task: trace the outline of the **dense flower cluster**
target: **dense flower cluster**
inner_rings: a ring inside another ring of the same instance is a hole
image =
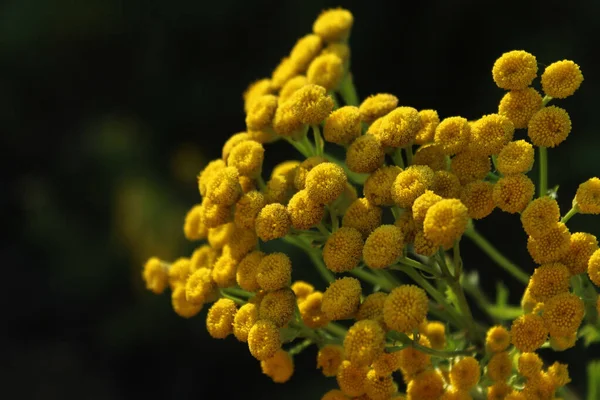
[[[562,217],[554,195],[547,188],[547,148],[561,144],[572,130],[568,111],[547,102],[572,95],[584,80],[578,64],[565,60],[548,65],[541,76],[542,95],[531,85],[538,76],[537,57],[523,50],[505,52],[492,66],[492,80],[507,93],[499,101],[498,111],[470,121],[461,116],[444,116],[436,110],[419,110],[402,104],[390,93],[375,93],[360,102],[353,87],[348,41],[354,16],[344,8],[324,11],[313,24],[313,32],[299,39],[270,76],[253,82],[243,94],[247,131],[232,135],[223,146],[222,158],[211,161],[197,176],[201,202],[191,208],[184,221],[184,236],[200,243],[191,257],[169,262],[150,257],[142,272],[147,288],[158,295],[170,287],[174,311],[187,319],[209,306],[206,326],[212,338],[236,337],[260,363],[261,370],[275,382],[287,382],[294,374],[294,357],[311,343],[319,347],[316,365],[326,377],[334,377],[339,387],[324,394],[323,399],[498,399],[552,399],[570,380],[566,365],[555,363],[546,367],[536,352],[545,345],[559,351],[574,346],[589,309],[596,310],[597,294],[580,290],[590,281],[600,286],[600,252],[595,235],[584,232],[571,233],[566,222],[577,213],[600,214],[600,179],[593,178],[579,186],[571,211]],[[459,244],[463,235],[473,240],[500,266],[526,285],[521,306],[508,317],[483,303],[483,311],[498,323],[492,327],[474,320],[465,293],[477,296],[479,288],[464,285]],[[519,214],[533,261],[538,264],[530,277],[501,255],[474,229],[474,220],[483,220],[496,208],[509,214]],[[261,243],[280,239],[305,251],[328,285],[323,291],[295,278],[296,263],[286,253],[261,251]],[[263,166],[270,142],[288,141],[303,159],[284,161],[266,175]],[[539,168],[538,194],[528,174],[535,162]],[[515,129],[527,129],[528,140],[515,138]],[[331,155],[344,150],[345,159]]]

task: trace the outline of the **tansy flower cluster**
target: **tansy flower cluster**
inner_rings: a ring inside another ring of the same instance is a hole
[[[374,93],[360,100],[352,83],[349,40],[354,17],[347,9],[329,9],[317,17],[311,32],[299,39],[269,75],[250,84],[243,94],[246,130],[232,135],[223,146],[221,158],[210,161],[198,174],[199,203],[191,207],[182,224],[186,238],[199,244],[191,255],[169,262],[153,257],[146,262],[142,275],[148,289],[158,295],[169,288],[175,313],[189,319],[207,307],[206,328],[216,340],[233,336],[255,357],[263,373],[279,384],[293,378],[295,357],[312,344],[319,348],[314,366],[337,384],[321,399],[553,399],[570,380],[567,365],[542,360],[536,352],[544,346],[559,351],[575,346],[581,325],[597,323],[597,295],[592,285],[600,285],[600,251],[594,234],[570,231],[567,223],[574,214],[600,214],[600,180],[594,177],[579,186],[570,211],[562,215],[554,191],[548,190],[547,149],[560,145],[572,131],[568,111],[548,102],[575,94],[584,79],[579,66],[568,59],[549,64],[541,74],[541,92],[533,86],[539,72],[536,57],[522,49],[502,54],[493,65],[491,79],[504,92],[496,109],[474,120],[429,109],[415,109],[389,93]],[[478,301],[485,298],[476,285],[466,283],[467,270],[495,267],[463,265],[459,244],[465,236],[490,255],[492,260],[524,285],[522,305],[508,307],[510,314],[494,304],[479,304],[489,320],[475,321],[467,294]],[[524,244],[536,265],[530,274],[511,262],[475,230],[475,226],[497,209],[509,218],[518,218],[528,239]],[[265,252],[264,242],[283,241],[306,252],[325,284],[296,280],[296,270],[306,268],[284,252]],[[266,172],[270,143],[283,140],[298,150],[298,158],[280,163]],[[534,166],[539,174],[537,187],[529,176]]]

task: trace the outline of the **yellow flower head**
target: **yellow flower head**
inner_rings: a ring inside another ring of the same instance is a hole
[[[391,374],[396,371],[400,368],[400,353],[398,350],[397,352],[387,353],[385,352],[380,355],[376,361],[371,364],[371,366],[376,373],[380,376],[386,376]]]
[[[570,239],[571,235],[565,224],[558,222],[543,236],[536,238],[529,236],[527,244],[527,248],[534,261],[539,264],[549,263],[559,261],[568,251],[570,247]]]
[[[183,228],[184,234],[187,239],[191,241],[199,240],[203,239],[207,237],[208,230],[203,220],[203,206],[199,204],[191,208],[186,214]]]
[[[190,258],[180,257],[172,263],[168,271],[168,276],[169,284],[172,289],[178,286],[184,286],[191,272],[191,267]]]
[[[555,362],[548,368],[547,373],[550,379],[554,384],[555,387],[558,388],[566,385],[572,381],[569,375],[568,368],[568,364],[562,364],[558,362]]]
[[[369,236],[365,242],[362,253],[365,264],[372,268],[384,268],[394,263],[395,261],[402,253],[404,245],[403,240],[403,233],[401,229],[393,225],[381,225],[374,230]]]
[[[526,233],[530,236],[537,237],[541,237],[548,233],[551,229],[555,227],[560,217],[560,212],[558,204],[555,200],[547,196],[534,199],[521,214],[521,222]]]
[[[300,88],[299,88],[284,102],[280,102],[275,114],[272,125],[276,134],[286,137],[290,137],[297,140],[301,138],[304,133],[303,129],[304,125],[300,118],[300,116],[294,109],[295,104],[293,101],[293,97]]]
[[[424,325],[422,332],[429,340],[431,344],[431,348],[438,350],[443,350],[446,345],[446,326],[442,322],[436,321],[427,321]]]
[[[468,211],[469,217],[473,219],[481,219],[486,217],[492,212],[495,207],[495,204],[493,198],[493,184],[487,181],[477,180],[479,181],[472,182],[468,184],[463,188],[460,199],[463,204],[467,207]]]
[[[412,212],[413,220],[418,224],[422,224],[425,219],[426,214],[430,207],[442,200],[442,197],[429,190],[427,190],[415,200],[412,206]]]
[[[289,200],[294,192],[293,181],[289,179],[286,175],[276,175],[271,177],[267,183],[264,192],[264,201],[265,205],[275,203],[286,204]]]
[[[379,93],[368,97],[360,104],[359,108],[361,119],[364,122],[370,124],[376,120],[386,115],[397,107],[398,102],[398,98],[392,94],[384,93]]]
[[[339,366],[336,377],[337,382],[341,390],[348,396],[360,396],[365,393],[365,386],[366,376],[369,370],[368,366],[359,366],[352,364],[349,360],[344,360]]]
[[[292,319],[296,303],[296,299],[292,290],[288,288],[285,288],[267,293],[262,300],[259,307],[259,319],[272,321],[277,327],[283,327]]]
[[[382,209],[379,207],[371,203],[365,198],[359,198],[352,203],[348,208],[342,219],[342,225],[345,226],[355,228],[360,232],[365,240],[377,227],[381,225],[382,215]]]
[[[346,164],[351,171],[358,173],[369,173],[374,171],[383,165],[385,157],[384,149],[379,139],[373,135],[367,134],[357,138],[348,148],[346,154]]]
[[[529,177],[523,174],[507,175],[499,179],[494,186],[493,197],[495,203],[497,207],[506,212],[513,213],[517,213],[523,211],[527,206],[533,197],[535,190],[535,186]]]
[[[297,190],[301,190],[305,189],[305,185],[306,179],[307,174],[316,166],[327,161],[326,159],[320,156],[313,156],[308,158],[301,162],[295,170],[294,181],[294,185]]]
[[[412,243],[415,239],[417,231],[417,227],[413,218],[411,210],[406,210],[395,220],[394,225],[402,230],[404,243]]]
[[[313,32],[318,35],[324,40],[328,42],[344,41],[348,39],[353,22],[353,16],[351,12],[345,9],[339,8],[334,9],[329,9],[322,12],[315,21],[313,25]]]
[[[281,348],[280,332],[276,325],[272,322],[268,320],[258,320],[251,328],[248,334],[248,346],[251,354],[260,361],[268,359],[274,356],[277,351]]]
[[[318,203],[310,198],[306,190],[302,190],[293,195],[287,206],[287,210],[292,227],[302,230],[306,230],[318,224],[322,219],[325,211],[323,205]]]
[[[487,155],[482,155],[468,151],[466,151],[453,156],[451,164],[451,171],[458,177],[461,184],[466,185],[467,183],[485,178],[491,169],[491,164],[490,159]]]
[[[532,378],[540,374],[543,366],[543,362],[537,354],[533,352],[524,352],[519,356],[517,368],[520,375],[527,378]]]
[[[332,377],[337,375],[338,369],[342,362],[345,358],[344,352],[344,348],[339,345],[328,344],[324,346],[318,351],[317,358],[317,368],[322,370],[323,375],[327,377]]]
[[[383,352],[385,344],[385,333],[381,326],[378,322],[371,320],[361,320],[352,325],[345,336],[343,344],[346,356],[349,361],[355,365],[360,366],[368,366],[378,358]]]
[[[523,352],[533,352],[542,346],[547,341],[548,332],[543,319],[539,315],[530,313],[521,316],[514,320],[511,327],[511,339],[514,346],[519,350]]]
[[[184,285],[177,285],[173,290],[171,295],[172,305],[175,312],[180,316],[184,318],[190,318],[194,316],[199,313],[203,306],[203,304],[192,304],[186,300],[186,290]]]
[[[265,202],[263,194],[257,191],[251,191],[241,196],[236,204],[234,216],[235,225],[247,229],[255,229],[255,221],[257,216],[264,206]]]
[[[239,180],[240,186],[242,190],[242,193],[245,194],[251,191],[256,190],[256,182],[254,178],[246,176],[240,175]]]
[[[433,182],[431,186],[431,190],[435,193],[446,199],[455,198],[459,198],[462,190],[460,182],[458,178],[454,173],[447,171],[435,171],[433,179]]]
[[[198,176],[198,185],[199,191],[202,197],[206,197],[208,190],[208,185],[215,173],[225,168],[226,167],[225,160],[219,159],[215,159],[217,160],[210,161],[200,173]]]
[[[577,331],[583,319],[584,313],[584,303],[579,297],[571,293],[561,293],[549,299],[545,304],[544,311],[542,317],[551,336],[566,336]]]
[[[323,44],[323,42],[320,36],[313,34],[308,34],[298,40],[290,52],[290,58],[295,66],[297,72],[302,72],[306,71],[310,64],[321,51]]]
[[[239,261],[244,258],[245,255],[256,248],[258,241],[257,235],[253,229],[247,229],[237,226],[233,233],[229,242],[223,248],[223,252],[224,254],[228,253],[233,258]]]
[[[428,166],[434,171],[440,171],[446,169],[446,157],[440,145],[433,143],[429,143],[419,147],[415,154],[413,158],[413,165],[423,165]]]
[[[389,328],[400,332],[410,332],[418,327],[421,322],[425,319],[428,309],[428,299],[424,290],[414,285],[401,285],[392,290],[386,299],[384,305],[384,321]]]
[[[459,361],[452,365],[450,372],[450,380],[452,385],[456,388],[464,390],[469,390],[478,383],[481,373],[479,363],[474,357],[464,357]]]
[[[486,337],[486,348],[490,351],[494,353],[504,351],[507,349],[510,344],[510,334],[508,330],[504,327],[500,325],[492,326],[487,332]]]
[[[236,280],[237,260],[230,256],[231,255],[224,252],[217,260],[214,265],[213,269],[211,271],[211,278],[219,287],[224,288],[230,287],[235,285]]]
[[[527,131],[529,137],[534,145],[542,147],[555,147],[564,141],[570,133],[572,127],[570,117],[566,110],[556,106],[547,106],[536,112],[529,121]]]
[[[235,229],[235,224],[232,222],[215,227],[208,230],[208,241],[210,245],[213,249],[218,250],[222,249],[224,245],[228,243]]]
[[[596,286],[600,286],[600,250],[596,250],[590,257],[588,263],[588,267],[587,271],[590,279]]]
[[[212,248],[208,245],[202,245],[195,250],[192,255],[190,259],[190,271],[195,271],[201,268],[213,269],[213,265],[217,258],[217,252]]]
[[[146,288],[156,294],[160,294],[166,289],[168,282],[168,270],[167,266],[160,261],[157,257],[152,257],[146,261],[142,273],[142,277],[146,285]]]
[[[272,93],[276,89],[272,87],[270,79],[264,78],[251,83],[243,94],[244,106],[244,111],[247,113],[251,106],[256,99],[263,95]]]
[[[531,54],[521,50],[514,50],[503,54],[503,55],[495,61],[492,71],[493,78],[498,87],[509,90],[513,90],[524,89],[531,84],[533,80],[537,75],[537,59]]]
[[[528,172],[532,168],[534,160],[534,150],[531,144],[523,140],[520,140],[511,142],[504,146],[498,155],[496,162],[496,164],[498,171],[505,175],[524,173]]]
[[[421,255],[429,257],[433,256],[439,249],[439,246],[426,237],[423,230],[420,226],[416,231],[413,245],[415,253]]]
[[[572,275],[580,274],[586,272],[591,255],[599,248],[597,240],[595,236],[584,232],[578,232],[571,235],[570,246],[568,251],[561,261],[569,270]]]
[[[376,292],[367,296],[361,304],[355,317],[356,321],[367,320],[372,320],[380,323],[382,327],[386,328],[383,318],[383,309],[385,301],[387,297],[387,293],[381,292]]]
[[[341,390],[337,389],[333,389],[325,393],[321,398],[321,400],[347,400],[348,398]]]
[[[507,384],[508,383],[502,382],[496,382],[487,388],[487,400],[505,400],[506,396],[512,391],[512,387]]]
[[[258,214],[255,221],[256,233],[261,240],[267,241],[283,237],[288,233],[291,225],[290,217],[285,206],[278,203],[273,203],[265,206]]]
[[[307,193],[310,199],[319,204],[328,204],[334,201],[344,192],[347,181],[346,175],[343,169],[335,163],[325,162],[314,167],[306,176],[306,182],[305,182]]]
[[[271,88],[275,90],[281,89],[286,82],[299,73],[298,66],[290,57],[284,57],[273,71],[271,77]]]
[[[190,275],[185,285],[186,299],[189,303],[198,304],[202,304],[206,303],[215,297],[217,293],[217,285],[212,279],[211,274],[211,270],[207,268],[200,268]]]
[[[319,124],[329,116],[334,106],[333,99],[326,94],[326,89],[321,86],[313,84],[309,84],[300,88],[292,95],[288,101],[292,104],[293,111],[301,122],[305,124],[315,125]]]
[[[489,361],[487,365],[487,376],[494,381],[506,381],[510,376],[512,372],[512,361],[510,356],[507,351],[503,351],[494,354]]]
[[[233,332],[233,323],[237,308],[235,304],[231,299],[221,298],[214,303],[209,310],[207,315],[206,326],[209,334],[214,338],[223,339]]]
[[[213,228],[228,222],[232,219],[232,208],[227,205],[219,204],[212,202],[209,198],[204,198],[202,205],[202,220],[206,227],[207,228]]]
[[[440,122],[436,128],[434,138],[434,143],[438,144],[446,155],[453,155],[465,150],[468,146],[471,135],[471,128],[469,122],[464,118],[458,116],[446,118]]]
[[[350,47],[346,43],[340,42],[334,42],[328,44],[321,52],[321,54],[334,54],[338,56],[346,67],[350,57]]]
[[[293,360],[289,353],[281,349],[278,349],[274,356],[268,359],[261,361],[261,366],[262,372],[271,378],[276,383],[285,383],[290,379],[294,371],[294,365]]]
[[[299,303],[299,311],[303,322],[308,328],[317,329],[326,326],[330,321],[321,309],[323,296],[322,292],[317,291],[308,295],[304,300]]]
[[[285,102],[300,88],[308,84],[308,79],[303,75],[297,75],[286,82],[284,86],[281,89],[279,93],[279,104],[283,104]]]
[[[422,110],[418,113],[421,122],[421,128],[417,133],[415,139],[415,144],[424,144],[432,142],[434,139],[435,131],[440,122],[440,120],[437,111],[430,109]]]
[[[499,153],[504,146],[512,139],[515,128],[513,123],[508,117],[498,114],[490,114],[484,116],[472,123],[471,128],[471,137],[469,145],[469,150],[477,154],[487,156]]]
[[[256,281],[260,288],[269,291],[274,291],[285,287],[290,286],[292,265],[289,257],[284,253],[274,253],[264,256],[259,264],[256,277]]]
[[[236,313],[234,317],[233,326],[233,334],[239,341],[244,343],[248,341],[248,335],[250,330],[254,324],[258,321],[259,317],[258,305],[251,303],[246,303],[239,308]]]
[[[331,54],[323,54],[316,57],[310,64],[308,68],[307,77],[309,83],[319,85],[323,87],[329,92],[338,88],[342,80],[344,73],[344,67],[342,59],[338,55],[330,53]]]
[[[546,67],[541,77],[542,88],[545,94],[554,98],[562,99],[572,95],[580,86],[584,79],[579,66],[571,60],[561,60],[553,63]]]
[[[529,286],[530,293],[537,301],[544,302],[558,294],[568,291],[570,286],[570,273],[566,266],[560,263],[552,263],[548,264],[545,264],[535,269],[530,279]]]
[[[466,229],[468,221],[468,209],[460,200],[454,199],[444,199],[431,206],[427,212],[423,225],[424,232],[425,236],[435,244],[445,248],[449,248],[453,246],[455,241],[459,239]]]
[[[306,297],[314,292],[314,286],[307,282],[298,280],[293,283],[290,287],[294,293],[299,303],[307,298]]]
[[[472,398],[468,391],[455,388],[451,387],[447,387],[446,390],[440,399],[441,400],[472,400]]]
[[[239,173],[236,167],[226,167],[214,173],[207,186],[207,197],[212,203],[228,206],[235,204],[242,194],[241,187],[239,183]],[[247,141],[246,143],[257,143],[255,142]]]
[[[273,120],[278,104],[278,97],[271,94],[266,94],[259,97],[253,102],[251,107],[250,107],[246,116],[246,125],[248,130],[255,131],[259,131],[270,126]]]
[[[411,347],[408,347],[399,351],[399,365],[404,377],[413,376],[424,370],[431,365],[431,356],[427,353]],[[420,336],[418,343],[422,346],[429,348],[431,348],[430,341],[424,336]]]
[[[391,196],[395,203],[402,208],[410,208],[416,199],[424,193],[433,183],[434,172],[427,166],[417,165],[413,165],[398,174],[391,188]]]
[[[421,127],[421,120],[418,111],[411,107],[398,107],[383,117],[378,129],[374,133],[384,146],[397,147],[405,147],[414,140]]]
[[[337,279],[337,280],[330,284],[324,293],[321,308],[325,315],[331,320],[338,320],[350,318],[356,313],[360,304],[360,298],[362,291],[360,281],[354,278],[348,277]]]
[[[510,119],[516,129],[522,129],[527,127],[529,121],[535,112],[537,112],[542,106],[542,96],[533,88],[529,87],[522,90],[512,90],[506,93],[499,103],[498,113]]]
[[[261,143],[249,140],[248,140],[238,144],[232,149],[227,160],[228,165],[236,168],[240,175],[255,178],[259,176],[261,172],[264,155],[264,149]]]
[[[324,138],[326,141],[342,145],[346,145],[351,143],[361,135],[361,128],[360,113],[358,108],[354,106],[344,106],[332,112],[325,122],[323,132]]]
[[[394,381],[392,375],[383,376],[379,375],[373,368],[367,374],[365,382],[365,392],[369,399],[376,400],[385,400],[390,399],[390,396],[397,391],[397,386]]]
[[[328,269],[334,272],[345,272],[357,267],[360,261],[364,244],[361,233],[356,229],[348,227],[342,227],[329,236],[323,248],[323,260]]]
[[[391,195],[391,188],[397,176],[403,170],[399,167],[395,166],[382,166],[371,174],[364,183],[363,191],[366,198],[373,204],[380,206],[391,206],[394,204]]]
[[[565,336],[550,336],[549,344],[551,348],[555,351],[563,351],[570,348],[575,346],[577,339],[577,330]]]
[[[600,178],[594,177],[579,185],[574,200],[581,214],[600,214]]]
[[[444,394],[444,382],[440,373],[434,370],[425,370],[417,375],[408,383],[407,390],[408,399],[431,400],[437,400]]]

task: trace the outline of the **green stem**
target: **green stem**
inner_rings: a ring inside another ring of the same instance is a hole
[[[339,228],[339,219],[335,210],[333,207],[327,206],[328,211],[329,211],[331,222],[331,227],[332,233],[336,232]]]
[[[347,333],[347,329],[345,328],[341,325],[331,322],[322,329],[326,330],[329,333],[340,338],[344,338]]]
[[[413,155],[412,146],[412,142],[404,149],[406,153],[407,165],[409,166],[413,164]]]
[[[519,281],[524,284],[527,285],[529,281],[529,275],[522,271],[520,268],[505,257],[489,242],[472,227],[465,232],[465,235],[475,242],[493,261]]]
[[[235,296],[231,294],[227,293],[226,289],[221,289],[220,292],[222,296],[229,299],[233,301],[237,304],[239,305],[243,305],[246,304],[246,301]]]
[[[249,292],[242,289],[237,288],[233,287],[232,287],[227,288],[222,290],[226,290],[229,294],[240,297],[249,298],[253,297],[256,293]]]
[[[328,237],[330,234],[329,230],[328,230],[322,222],[320,222],[320,223],[316,225],[316,227],[323,236]]]
[[[399,167],[404,169],[405,166],[404,163],[402,155],[402,149],[400,148],[396,148],[394,152],[391,155],[391,157],[395,165]]]
[[[577,206],[573,206],[569,211],[563,218],[562,216],[561,222],[565,224],[575,215],[579,212],[579,208]]]
[[[324,142],[320,132],[320,129],[318,125],[312,125],[311,128],[312,128],[315,144],[315,152],[317,156],[322,156],[324,151]]]
[[[460,277],[462,273],[462,265],[463,267],[462,259],[460,253],[460,238],[455,244],[453,248],[453,257],[454,271],[454,275],[457,280],[461,278]]]
[[[438,276],[439,274],[435,272],[432,268],[415,260],[405,257],[404,257],[396,261],[400,264],[420,270],[425,272],[433,276]],[[404,267],[391,266],[390,269],[404,271]]]
[[[357,93],[354,85],[352,80],[352,76],[349,71],[344,77],[339,88],[339,92],[346,105],[357,106],[359,105],[359,101]]]
[[[417,342],[407,337],[407,335],[392,331],[388,335],[392,338],[390,339],[403,343],[403,346],[387,346],[386,349],[387,352],[393,352],[401,350],[405,348],[411,347],[423,352],[439,358],[453,358],[457,356],[464,355],[472,355],[477,351],[474,349],[469,349],[453,351],[449,351],[437,350],[421,345]]]
[[[544,97],[542,101],[542,105],[545,106],[554,98],[552,97],[547,95],[545,96]]]
[[[539,196],[540,197],[546,196],[548,191],[548,180],[547,182],[548,174],[548,169],[547,148],[545,147],[539,147]]]
[[[256,180],[259,187],[259,190],[264,193],[265,191],[266,193],[267,186],[262,176],[263,175],[258,175],[257,179]]]
[[[317,151],[313,145],[313,144],[309,139],[307,134],[304,134],[302,138],[302,142],[305,147],[308,151],[311,156],[313,156],[317,154]]]
[[[305,157],[307,158],[311,156],[309,149],[305,147],[304,143],[292,139],[287,137],[283,138],[290,144],[299,152]]]
[[[323,156],[329,161],[334,163],[343,168],[345,173],[350,180],[359,185],[363,185],[366,180],[369,176],[368,174],[362,174],[353,172],[349,170],[345,162],[341,161],[334,157],[324,152]]]
[[[384,278],[378,276],[370,272],[365,269],[360,268],[356,268],[348,272],[358,278],[375,286],[379,286],[382,289],[389,292],[395,287],[393,283]]]
[[[310,245],[300,238],[287,235],[282,238],[286,242],[302,249],[309,257],[315,266],[317,270],[322,277],[327,283],[331,283],[335,281],[335,277],[331,271],[326,267],[323,261],[320,250],[312,248]]]

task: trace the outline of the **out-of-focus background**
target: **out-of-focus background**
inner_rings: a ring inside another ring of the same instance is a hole
[[[260,372],[259,364],[236,339],[214,340],[207,335],[203,320],[206,310],[192,320],[179,319],[171,309],[169,295],[156,296],[144,290],[139,273],[146,258],[155,255],[168,260],[192,253],[193,245],[185,242],[181,228],[185,211],[199,200],[195,177],[208,160],[218,157],[226,137],[245,128],[241,94],[249,82],[268,75],[298,38],[311,31],[312,22],[322,9],[342,5],[355,13],[355,25],[351,36],[353,74],[360,97],[383,91],[397,94],[402,105],[437,109],[441,117],[459,115],[472,119],[495,111],[503,93],[491,80],[492,63],[505,51],[522,48],[537,56],[540,68],[560,59],[572,59],[580,65],[586,79],[574,97],[554,103],[569,110],[574,128],[567,141],[550,151],[550,185],[560,185],[559,202],[565,213],[579,182],[600,174],[597,96],[600,91],[600,65],[597,59],[599,2],[547,1],[540,5],[521,1],[486,2],[464,1],[394,2],[264,1],[54,0],[5,0],[0,7],[0,162],[5,173],[0,199],[4,235],[0,245],[4,276],[1,294],[2,391],[8,398],[49,399],[206,398],[208,393],[217,393],[220,398],[314,399],[336,384],[315,370],[315,349],[309,349],[296,358],[296,374],[287,385],[276,385]],[[533,268],[518,217],[497,211],[479,227],[503,251],[530,272]],[[522,288],[464,240],[466,268],[480,270],[484,286],[492,297],[497,280],[504,280],[516,303]],[[579,345],[555,358],[570,362],[575,392],[585,394],[584,361],[594,353]],[[572,231],[585,231],[600,235],[600,217],[575,216],[569,224]],[[267,164],[300,155],[280,143],[266,153]]]

